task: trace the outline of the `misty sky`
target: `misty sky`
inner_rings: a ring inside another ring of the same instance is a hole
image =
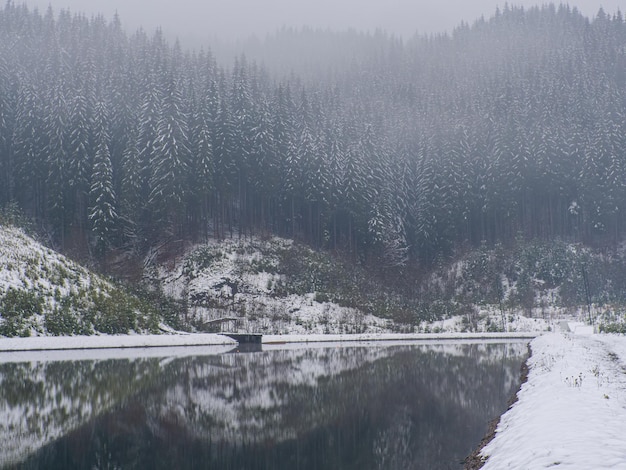
[[[506,2],[497,0],[264,0],[25,0],[26,5],[44,10],[51,4],[55,9],[70,8],[72,12],[101,13],[110,19],[117,10],[121,17],[123,25],[132,32],[140,26],[150,32],[160,25],[166,33],[179,36],[183,41],[203,42],[209,38],[227,40],[246,38],[253,34],[262,36],[283,26],[308,26],[341,30],[351,28],[364,31],[379,28],[407,37],[415,33],[433,33],[449,31],[463,21],[471,23],[482,15],[489,17],[495,12],[496,6],[502,6]],[[573,0],[568,3],[576,7],[586,16],[595,16],[601,6],[609,13],[616,12],[624,0]],[[543,0],[513,0],[508,4],[528,6],[547,3]]]

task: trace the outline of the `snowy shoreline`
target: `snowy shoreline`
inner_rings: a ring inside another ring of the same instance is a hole
[[[527,362],[529,370],[527,381],[522,384],[517,396],[518,400],[501,417],[493,439],[479,453],[486,461],[482,469],[527,469],[553,467],[579,469],[626,468],[626,452],[623,439],[626,433],[626,337],[622,335],[578,335],[565,333],[543,335],[530,342],[532,353]]]
[[[179,334],[147,335],[110,335],[10,338],[0,338],[0,354],[7,352],[101,349],[156,348],[206,346],[217,345],[230,345],[234,346],[238,343],[224,334]],[[440,333],[392,334],[388,333],[374,334],[336,334],[284,335],[263,335],[262,344],[273,345],[292,343],[332,343],[355,342],[390,341],[475,340],[491,340],[534,339],[539,333],[516,333]]]
[[[538,336],[540,333],[532,332],[490,333],[485,332],[477,333],[410,333],[406,334],[398,333],[350,334],[330,334],[280,335],[263,335],[262,344],[301,343],[323,342],[386,341],[412,341],[435,340],[488,340],[501,339],[505,340],[516,339],[532,339]]]
[[[165,334],[161,335],[111,335],[36,337],[22,338],[0,338],[0,352],[31,351],[76,350],[89,349],[114,349],[137,348],[184,347],[218,345],[237,345],[236,341],[226,336],[215,334]]]

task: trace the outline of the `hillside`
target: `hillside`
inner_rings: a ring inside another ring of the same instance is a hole
[[[181,256],[150,265],[145,274],[145,281],[161,294],[179,303],[182,323],[200,331],[236,330],[268,334],[323,333],[542,331],[555,329],[561,319],[590,321],[603,331],[626,332],[626,312],[624,302],[626,263],[622,251],[603,252],[561,242],[522,242],[506,250],[501,246],[470,251],[443,262],[424,276],[407,273],[386,278],[380,271],[367,270],[352,261],[286,239],[266,238],[211,240],[193,247]]]
[[[82,335],[159,332],[160,318],[154,309],[109,281],[39,243],[16,227],[0,224],[0,336]]]
[[[371,299],[360,290],[368,280],[368,273],[360,272],[354,265],[334,259],[327,253],[318,252],[289,240],[274,237],[267,239],[209,241],[192,249],[179,260],[154,267],[146,273],[150,283],[161,289],[166,296],[179,300],[185,307],[185,319],[192,327],[206,331],[219,330],[220,325],[211,321],[227,318],[237,319],[225,323],[225,329],[272,334],[301,333],[374,333],[406,330],[410,325],[395,324],[392,318],[380,318],[381,312],[372,308]]]
[[[553,330],[561,319],[592,321],[601,331],[626,332],[626,312],[623,299],[626,263],[622,252],[600,252],[558,242],[522,244],[505,251],[501,248],[473,250],[439,265],[428,274],[417,279],[408,274],[400,283],[395,276],[390,279],[331,253],[313,250],[305,245],[279,237],[215,240],[193,246],[178,257],[154,255],[135,289],[143,294],[139,297],[35,241],[20,229],[0,225],[0,336],[26,336],[155,333],[172,329],[201,332],[233,331],[269,334],[317,334],[539,331]]]

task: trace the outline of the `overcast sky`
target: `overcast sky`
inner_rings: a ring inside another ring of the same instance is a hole
[[[24,0],[26,4],[44,11],[51,4],[55,10],[69,7],[72,12],[101,13],[110,19],[117,10],[124,26],[132,32],[140,26],[150,32],[160,25],[167,34],[177,35],[186,42],[192,38],[195,42],[215,38],[226,40],[242,39],[254,34],[261,37],[283,26],[308,26],[343,30],[349,28],[365,31],[372,31],[378,28],[407,37],[415,33],[435,33],[449,31],[463,21],[471,23],[482,15],[489,18],[495,11],[497,5],[501,7],[506,2],[497,0],[257,0]],[[568,3],[576,7],[586,16],[595,16],[601,6],[609,13],[615,13],[625,0],[573,0]],[[547,3],[543,0],[512,0],[508,4],[528,6]]]

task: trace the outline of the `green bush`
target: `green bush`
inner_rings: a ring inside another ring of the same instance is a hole
[[[0,315],[6,319],[25,319],[33,315],[41,315],[43,312],[43,298],[39,296],[36,292],[19,289],[10,288],[0,300]]]
[[[599,327],[599,331],[603,333],[609,333],[626,334],[626,323],[609,323],[605,324],[600,324]]]
[[[37,292],[10,288],[0,299],[0,335],[8,337],[24,336],[30,336],[30,327],[28,319],[33,316],[42,314],[44,302]]]
[[[93,325],[95,330],[102,333],[111,334],[127,334],[131,331],[137,329],[137,314],[130,305],[118,302],[111,296],[100,294],[96,294],[93,298],[93,305],[90,314],[93,319]]]
[[[84,330],[79,323],[77,317],[72,312],[68,305],[63,305],[55,308],[52,312],[47,312],[44,316],[44,325],[49,334],[56,336],[72,335],[77,334],[84,334]]]

